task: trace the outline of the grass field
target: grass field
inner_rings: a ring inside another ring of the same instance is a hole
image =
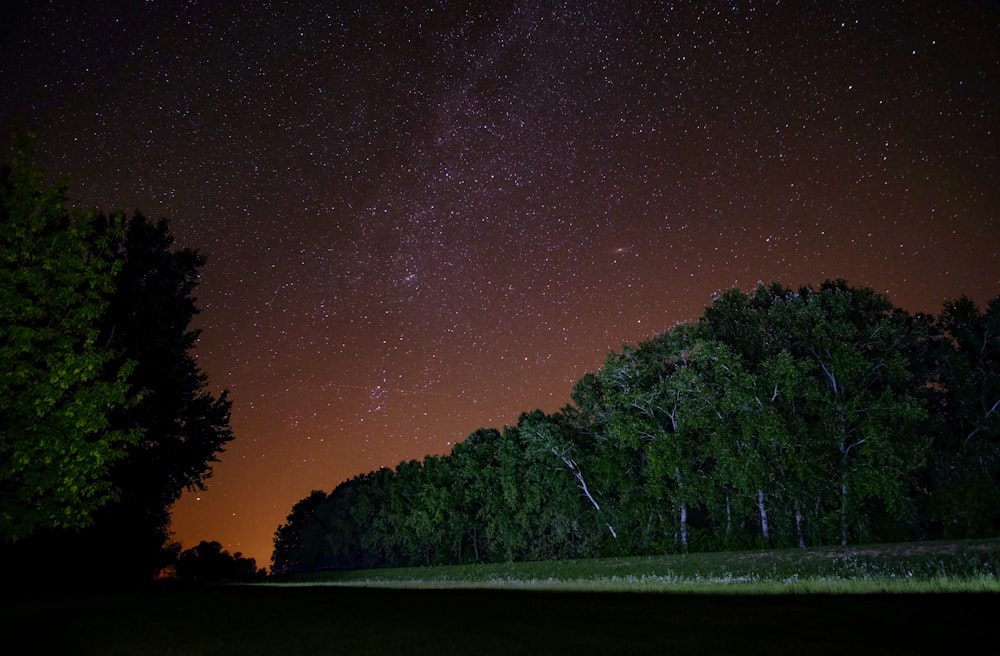
[[[225,586],[198,589],[173,586],[130,594],[93,594],[65,589],[53,595],[39,589],[20,599],[4,593],[0,627],[12,642],[16,636],[34,653],[130,655],[377,654],[838,654],[980,653],[976,646],[993,639],[1000,541],[904,544],[846,549],[705,554],[667,557],[315,574],[283,585]],[[818,594],[807,582],[828,582],[833,586]]]
[[[695,553],[679,555],[412,568],[307,573],[278,579],[289,584],[422,588],[502,588],[565,591],[732,593],[742,594],[847,593],[860,594],[876,592],[920,593],[933,592],[1000,592],[1000,540],[948,541],[761,551]]]

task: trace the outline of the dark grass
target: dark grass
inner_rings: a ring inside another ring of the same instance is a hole
[[[996,637],[994,594],[864,595],[715,595],[624,593],[568,593],[504,590],[439,590],[330,587],[230,587],[195,589],[169,588],[138,593],[21,598],[4,595],[0,624],[8,645],[25,644],[17,653],[194,656],[285,654],[703,654],[874,654],[981,653]]]
[[[996,632],[995,610],[998,593],[853,594],[796,594],[792,584],[786,593],[753,594],[741,587],[697,584],[689,592],[625,591],[602,588],[612,577],[665,576],[685,579],[739,575],[782,582],[791,575],[853,581],[913,573],[913,578],[957,577],[988,578],[1000,569],[1000,540],[986,540],[688,555],[354,572],[328,572],[291,578],[308,585],[221,586],[197,588],[166,584],[128,593],[74,592],[67,581],[49,589],[36,578],[18,594],[10,585],[0,589],[0,629],[10,645],[25,644],[17,653],[194,656],[285,654],[576,654],[891,654],[988,653]],[[598,585],[588,592],[559,592],[538,587],[503,589],[493,583],[508,580],[598,580]],[[402,587],[359,587],[373,576]],[[441,581],[458,587],[430,588],[420,586]]]

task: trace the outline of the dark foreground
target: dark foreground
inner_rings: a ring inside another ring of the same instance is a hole
[[[993,640],[996,628],[991,609],[996,595],[741,596],[535,592],[468,590],[396,590],[349,588],[267,588],[233,587],[55,598],[1,598],[0,627],[9,644],[20,641],[32,653],[75,654],[209,656],[271,654],[545,654],[829,654],[839,656],[861,654],[978,653]]]

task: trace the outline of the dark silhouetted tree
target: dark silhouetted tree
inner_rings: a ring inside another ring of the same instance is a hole
[[[232,554],[222,548],[221,543],[214,541],[202,541],[197,545],[180,553],[175,564],[176,577],[183,581],[198,583],[244,582],[262,579],[264,575],[263,570],[258,570],[254,559],[243,557],[240,551]]]
[[[938,324],[942,332],[937,351],[939,372],[935,389],[939,403],[937,409],[944,429],[936,433],[934,459],[931,469],[931,510],[933,519],[945,537],[980,537],[1000,534],[1000,297],[991,301],[984,313],[967,297],[946,304]]]
[[[309,496],[296,503],[287,517],[286,522],[278,527],[274,536],[274,547],[271,560],[271,573],[285,573],[304,566],[315,565],[324,553],[311,550],[308,554],[303,550],[305,533],[319,521],[318,510],[328,499],[327,493],[315,490]]]
[[[102,338],[120,355],[137,363],[128,381],[141,392],[140,402],[111,416],[112,424],[124,430],[140,430],[142,436],[111,469],[112,481],[121,493],[118,500],[101,509],[93,526],[80,536],[79,547],[101,569],[113,568],[124,576],[145,578],[154,575],[170,558],[162,551],[169,534],[170,508],[184,490],[204,489],[204,480],[211,475],[211,465],[232,437],[229,422],[231,404],[225,391],[216,397],[207,388],[207,377],[198,366],[193,351],[199,332],[190,326],[198,312],[194,293],[205,258],[192,249],[174,249],[167,221],[153,223],[137,212],[126,224],[125,236],[113,243],[115,255],[121,266],[109,305],[101,318]],[[107,544],[129,545],[130,560],[101,563]]]

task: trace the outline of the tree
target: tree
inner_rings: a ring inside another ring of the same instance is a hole
[[[626,347],[620,356],[612,355],[605,364],[601,376],[611,413],[608,422],[609,437],[614,441],[640,447],[645,455],[647,488],[659,518],[664,508],[671,520],[662,527],[672,535],[675,548],[686,552],[689,547],[689,511],[700,498],[701,477],[697,475],[700,465],[693,434],[687,420],[690,397],[697,392],[698,376],[690,357],[699,344],[693,324],[682,324],[635,349]]]
[[[782,348],[776,355],[768,360],[756,377],[757,385],[752,407],[756,417],[746,417],[742,424],[744,431],[752,431],[765,437],[763,456],[770,465],[770,475],[774,491],[783,504],[786,515],[792,522],[795,544],[801,548],[806,546],[807,542],[822,541],[819,535],[811,535],[807,508],[820,506],[824,491],[824,480],[829,473],[824,469],[825,452],[803,413],[799,391],[809,387],[808,378],[811,370],[807,361],[795,359],[786,348]]]
[[[483,512],[489,518],[487,532],[494,559],[511,561],[582,557],[591,555],[591,542],[585,512],[576,482],[562,471],[562,463],[552,454],[534,444],[521,428],[521,422],[530,414],[524,414],[516,427],[504,427],[497,449],[496,484],[491,487]]]
[[[422,462],[415,459],[399,463],[395,471],[387,503],[383,508],[386,512],[385,518],[391,534],[394,538],[393,542],[400,565],[430,565],[430,541],[433,528],[431,518],[420,502],[421,491],[424,486],[424,468]]]
[[[243,557],[240,551],[230,555],[218,541],[202,541],[197,545],[180,553],[175,566],[175,572],[178,579],[189,582],[198,583],[245,582],[263,578],[264,574],[263,570],[257,570],[255,559]]]
[[[738,513],[753,514],[759,529],[759,539],[766,545],[771,545],[774,514],[771,505],[777,492],[778,476],[777,444],[782,441],[781,425],[771,404],[775,395],[761,397],[758,377],[746,371],[741,358],[725,344],[707,339],[698,342],[687,357],[692,376],[685,393],[679,399],[679,412],[684,418],[688,441],[693,441],[700,465],[698,472],[712,484],[703,487],[701,494],[710,515],[722,512],[723,540],[732,539],[733,514]]]
[[[184,489],[202,489],[217,455],[231,439],[228,393],[212,394],[192,352],[199,333],[189,327],[198,311],[193,293],[206,258],[193,249],[174,249],[167,221],[151,222],[138,212],[129,220],[122,213],[69,212],[64,187],[42,192],[41,175],[26,168],[4,171],[2,179],[2,281],[0,285],[0,365],[7,374],[0,383],[0,491],[0,520],[5,537],[33,538],[9,553],[21,559],[48,560],[56,553],[72,553],[106,576],[149,578],[171,559],[166,548],[170,508]]]
[[[984,314],[968,297],[963,297],[946,305],[939,322],[956,350],[946,361],[947,388],[950,392],[952,415],[962,447],[968,447],[973,440],[1000,442],[1000,297],[992,300]]]
[[[304,553],[304,535],[318,520],[318,513],[321,506],[327,502],[328,496],[322,491],[314,490],[309,496],[297,502],[292,508],[284,523],[277,528],[274,538],[274,547],[271,558],[272,572],[277,574],[290,572],[301,566],[312,564],[322,555],[315,553]]]
[[[870,516],[865,504],[876,503],[892,515],[902,516],[908,503],[908,481],[923,464],[928,443],[917,432],[927,413],[916,395],[903,346],[910,338],[898,311],[885,297],[867,289],[851,288],[842,280],[824,282],[818,291],[807,287],[775,304],[769,314],[777,335],[807,372],[794,392],[813,439],[821,440],[820,449],[835,481],[840,542],[845,545],[852,536],[867,537]]]
[[[14,166],[0,171],[0,372],[0,530],[6,540],[22,540],[42,529],[76,529],[91,523],[97,510],[119,495],[110,475],[112,467],[127,457],[129,448],[138,442],[140,427],[113,425],[111,417],[137,400],[128,381],[136,363],[100,339],[100,319],[107,310],[121,264],[113,253],[113,240],[121,234],[121,221],[110,221],[98,232],[96,215],[69,212],[64,186],[45,190],[41,173],[26,166],[26,151],[20,150]]]
[[[115,267],[112,287],[105,291],[106,304],[91,320],[99,340],[112,354],[109,362],[120,367],[128,363],[127,381],[139,394],[134,403],[107,409],[104,418],[110,430],[136,435],[114,462],[107,465],[107,479],[116,496],[93,513],[91,525],[79,530],[40,534],[17,552],[20,560],[51,560],[68,553],[90,566],[76,570],[79,577],[97,576],[105,581],[148,580],[172,561],[165,547],[169,535],[170,508],[184,490],[202,489],[219,452],[233,438],[229,425],[230,402],[225,391],[217,397],[207,390],[207,377],[199,368],[192,352],[199,333],[189,327],[198,311],[193,293],[205,258],[193,249],[174,249],[167,221],[151,223],[139,212],[127,221],[122,214],[97,215],[89,238],[90,250],[103,243]]]
[[[419,550],[415,555],[415,564],[445,564],[457,562],[465,523],[459,512],[459,505],[453,481],[453,466],[450,457],[428,456],[422,461],[415,499],[407,520],[407,527],[413,536],[415,544],[419,545]]]
[[[198,311],[194,294],[205,257],[193,249],[175,249],[167,220],[152,223],[137,211],[129,221],[115,214],[101,218],[106,225],[125,223],[125,233],[111,242],[113,255],[120,264],[110,301],[100,320],[102,340],[122,358],[136,363],[127,380],[142,393],[138,402],[109,416],[113,427],[139,431],[142,437],[128,448],[125,456],[111,467],[111,481],[123,494],[96,514],[94,525],[78,538],[79,547],[99,566],[107,543],[129,544],[132,557],[129,561],[115,560],[114,571],[144,579],[155,574],[169,557],[163,550],[169,534],[170,509],[184,490],[204,489],[213,462],[233,436],[229,424],[231,403],[225,390],[217,396],[208,391],[207,377],[200,369],[192,351],[200,333],[190,327]]]
[[[400,529],[404,514],[407,510],[406,500],[404,494],[408,495],[411,490],[403,490],[403,486],[397,481],[397,470],[382,468],[369,474],[369,488],[371,503],[370,522],[364,534],[362,545],[375,567],[384,567],[401,566],[406,564],[403,548],[403,540]],[[404,477],[407,470],[404,466]]]
[[[963,297],[947,304],[937,324],[941,332],[936,344],[937,376],[932,390],[937,413],[944,425],[936,432],[930,476],[932,517],[946,537],[966,537],[994,535],[1000,533],[1000,298],[993,299],[983,313],[970,298]]]
[[[487,528],[489,521],[486,510],[488,499],[497,487],[498,446],[501,439],[500,432],[495,429],[479,429],[454,446],[449,457],[452,469],[455,511],[462,521],[462,532],[458,547],[457,562],[462,563],[467,561],[480,562],[490,560],[490,544],[487,538]]]
[[[603,543],[602,552],[608,555],[627,554],[643,554],[655,552],[653,545],[655,531],[652,520],[656,513],[649,502],[647,491],[645,445],[629,440],[614,439],[609,431],[609,422],[613,417],[601,376],[588,372],[576,384],[571,393],[573,404],[561,412],[574,428],[578,448],[586,454],[588,476],[602,501],[600,513],[603,521],[615,528],[613,538]]]
[[[589,456],[576,428],[566,416],[572,413],[571,408],[567,408],[564,413],[553,415],[546,415],[539,410],[522,416],[518,425],[526,440],[544,453],[551,454],[554,458],[574,480],[582,495],[598,514],[603,512],[597,498],[601,494],[595,489],[591,490],[594,480],[590,475],[589,463],[583,460]],[[617,538],[617,533],[612,523],[605,519],[604,522],[612,538]],[[589,477],[592,485],[587,485]]]

